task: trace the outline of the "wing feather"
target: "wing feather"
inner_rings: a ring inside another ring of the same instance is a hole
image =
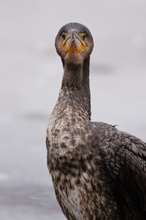
[[[138,219],[146,219],[146,143],[136,137],[124,132],[117,130],[115,126],[110,125],[102,123],[92,123],[95,132],[99,135],[102,140],[101,153],[104,157],[105,163],[110,175],[113,180],[115,187],[116,193],[119,193],[120,197],[127,205],[137,215],[141,217]]]

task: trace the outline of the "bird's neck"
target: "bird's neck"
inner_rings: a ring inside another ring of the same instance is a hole
[[[83,64],[66,63],[65,62],[64,68],[64,72],[62,84],[62,88],[68,88],[68,90],[77,89],[77,90],[81,90],[82,89],[82,85],[83,69]]]
[[[64,73],[63,78],[61,91],[66,91],[68,94],[71,93],[74,100],[79,100],[80,98],[80,104],[82,103],[85,108],[88,112],[88,116],[90,120],[91,113],[90,98],[90,92],[89,73],[89,59],[91,58],[87,58],[82,64],[67,63],[64,63]]]
[[[85,61],[84,59],[83,70],[82,84],[84,91],[84,92],[87,98],[88,106],[89,119],[91,119],[91,101],[90,86],[90,82],[89,78],[90,68],[89,69],[90,65],[90,57],[88,57]]]

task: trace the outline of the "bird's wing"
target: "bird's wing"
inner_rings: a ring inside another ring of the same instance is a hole
[[[139,139],[127,133],[122,132],[117,130],[114,126],[102,123],[93,123],[94,130],[98,133],[102,140],[101,141],[102,145],[101,149],[101,153],[104,158],[106,165],[108,171],[114,182],[116,187],[116,191],[120,193],[125,202],[131,206],[135,209],[140,210],[143,214],[144,218],[141,219],[146,219],[146,143]]]

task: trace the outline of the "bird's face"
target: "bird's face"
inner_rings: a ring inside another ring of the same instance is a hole
[[[92,36],[90,32],[84,25],[76,23],[69,23],[61,28],[56,37],[55,45],[58,53],[65,62],[80,63],[82,63],[84,59],[85,59],[90,56],[91,53],[93,48],[93,40]]]

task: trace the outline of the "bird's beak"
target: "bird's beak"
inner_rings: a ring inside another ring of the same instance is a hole
[[[67,33],[67,32],[62,33],[64,34],[63,37],[62,46],[63,50],[69,54],[74,53],[78,55],[79,54],[86,48],[85,37],[85,33],[79,33],[75,30],[72,30]]]

